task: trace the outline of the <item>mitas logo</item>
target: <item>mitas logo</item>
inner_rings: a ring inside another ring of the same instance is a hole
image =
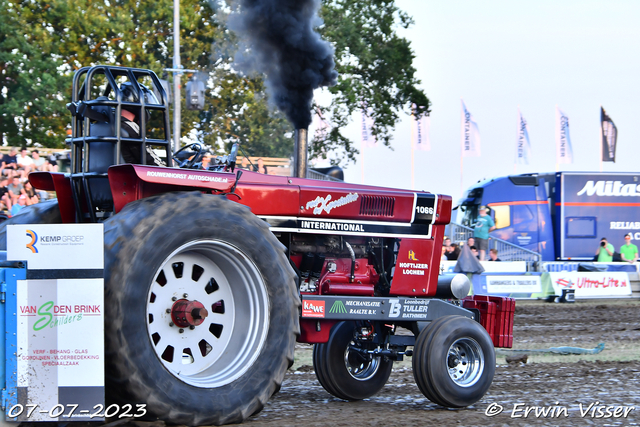
[[[38,240],[38,238],[37,233],[31,230],[26,230],[26,236],[30,238],[30,242],[26,244],[26,248],[30,250],[31,250],[32,253],[38,253],[38,250],[36,246],[35,246]]]
[[[303,302],[302,317],[308,317],[325,318],[325,301],[314,301],[304,300]]]
[[[636,196],[640,196],[640,185],[632,183],[625,183],[621,181],[595,181],[591,180],[586,182],[585,186],[577,193],[578,197],[584,194],[588,196],[598,195],[596,196],[620,196],[625,197]]]

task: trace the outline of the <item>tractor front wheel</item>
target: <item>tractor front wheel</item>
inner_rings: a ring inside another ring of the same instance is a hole
[[[491,386],[495,370],[495,351],[489,335],[483,327],[477,322],[462,316],[445,316],[436,320],[422,330],[416,341],[412,362],[414,377],[419,388],[428,399],[442,406],[454,408],[466,407],[480,400]]]
[[[356,323],[347,321],[338,323],[332,328],[328,342],[314,345],[313,356],[313,362],[316,375],[320,383],[327,392],[341,399],[348,400],[361,400],[372,396],[383,388],[390,376],[393,364],[391,360],[367,352],[366,348],[360,347],[353,337],[356,330]]]

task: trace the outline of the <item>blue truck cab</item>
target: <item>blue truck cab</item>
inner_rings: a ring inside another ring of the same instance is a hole
[[[478,207],[485,204],[496,224],[496,229],[491,235],[530,250],[541,253],[543,261],[564,260],[592,260],[603,236],[618,249],[624,242],[624,234],[632,233],[632,240],[640,240],[640,173],[608,173],[558,172],[541,174],[525,174],[496,178],[480,182],[469,189],[458,205],[457,223],[472,227],[478,215]]]

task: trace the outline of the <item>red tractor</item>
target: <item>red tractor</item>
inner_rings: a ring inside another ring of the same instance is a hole
[[[313,362],[318,381],[330,394],[345,400],[362,400],[378,392],[389,378],[394,361],[413,355],[413,372],[419,388],[429,400],[446,407],[465,407],[478,401],[491,385],[495,367],[494,344],[508,346],[508,340],[498,342],[494,332],[508,329],[508,314],[486,332],[477,309],[466,309],[461,302],[471,287],[465,276],[438,276],[444,228],[451,218],[451,197],[427,193],[308,179],[273,176],[236,169],[236,147],[229,156],[220,157],[205,170],[200,167],[204,151],[200,144],[191,144],[171,154],[168,99],[156,75],[148,70],[96,65],[79,70],[74,77],[71,103],[72,125],[70,174],[38,172],[29,175],[34,188],[56,192],[58,198],[29,207],[0,226],[0,246],[6,246],[6,224],[103,222],[105,261],[105,329],[107,398],[116,403],[146,403],[149,415],[176,424],[205,425],[241,422],[259,410],[278,389],[293,360],[295,341],[314,343]]]

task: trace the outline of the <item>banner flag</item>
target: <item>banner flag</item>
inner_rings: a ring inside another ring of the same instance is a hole
[[[427,114],[423,115],[420,119],[417,119],[412,111],[412,149],[417,150],[424,151],[428,151],[431,149],[429,136],[430,124],[430,118]],[[415,112],[415,104],[413,110]]]
[[[569,129],[569,119],[556,105],[556,145],[557,163],[564,164],[568,164],[573,163],[573,154]]]
[[[480,156],[480,136],[478,127],[471,114],[467,109],[463,101],[461,99],[462,105],[462,127],[461,131],[462,135],[461,141],[462,147],[462,157],[476,157]]]
[[[518,108],[518,134],[516,152],[516,159],[515,164],[521,164],[528,165],[531,154],[531,149],[529,136],[528,131],[528,125],[526,121]]]
[[[374,121],[370,114],[371,110],[366,107],[364,104],[361,113],[361,139],[362,147],[374,147],[377,142],[375,137],[372,133],[372,129]]]
[[[604,109],[601,106],[601,118],[602,140],[602,162],[615,162],[615,154],[617,139],[617,128],[611,119],[606,113]]]

